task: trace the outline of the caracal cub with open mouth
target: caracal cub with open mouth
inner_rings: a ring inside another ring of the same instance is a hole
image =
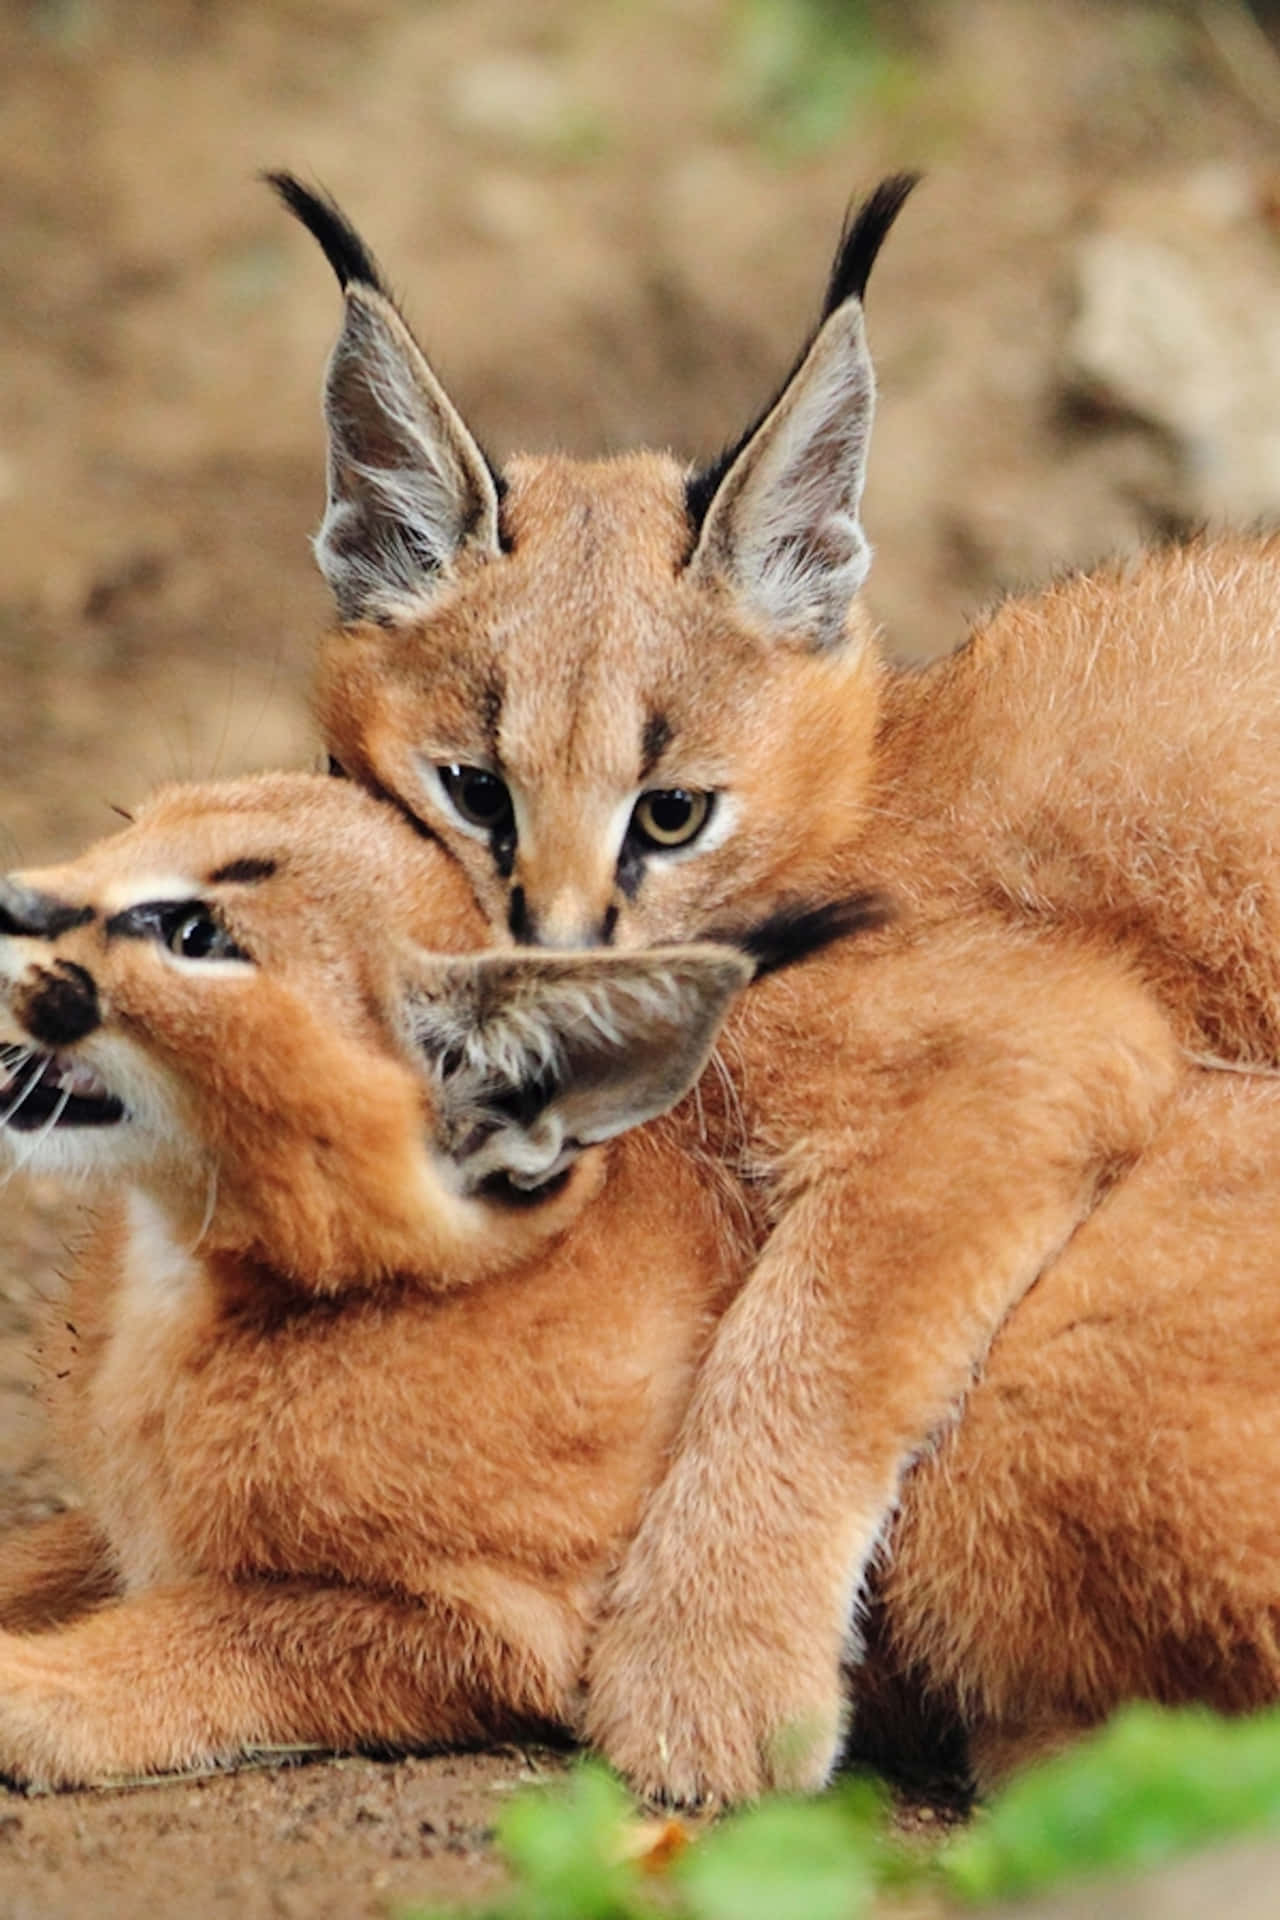
[[[279,1743],[434,1745],[575,1717],[588,1623],[673,1437],[712,1324],[741,1271],[736,1225],[696,1156],[696,1115],[622,1140],[608,1158],[595,1143],[672,1105],[699,1074],[725,1006],[752,968],[730,949],[676,948],[661,956],[458,958],[485,930],[457,864],[356,788],[311,776],[275,776],[160,793],[129,828],[65,867],[0,880],[0,1162],[80,1179],[105,1199],[56,1320],[55,1417],[86,1503],[0,1545],[0,1775],[57,1785],[206,1763]]]
[[[753,991],[726,1031],[739,1101],[717,1150],[748,1173],[774,1224],[748,1285],[719,1328],[665,1485],[649,1507],[592,1653],[589,1731],[636,1785],[681,1801],[725,1801],[825,1778],[842,1744],[845,1662],[869,1571],[912,1461],[951,1419],[1000,1324],[1152,1140],[1193,1055],[1280,1063],[1280,540],[1197,542],[1006,604],[955,657],[917,674],[886,670],[860,597],[870,555],[859,517],[874,389],[861,308],[868,271],[911,182],[890,180],[861,210],[840,246],[819,327],[774,402],[733,449],[701,471],[654,452],[599,462],[520,457],[498,472],[464,425],[391,300],[367,248],[335,207],[282,176],[277,188],[323,246],[345,289],[345,322],[328,371],[329,505],[316,546],[342,621],[322,651],[318,705],[336,766],[394,802],[466,867],[494,929],[518,943],[619,945],[730,934],[774,912],[864,890],[885,912],[815,963],[801,1018],[788,1027],[786,980]]]
[[[0,1775],[60,1785],[220,1761],[275,1743],[422,1745],[472,1741],[547,1722],[581,1731],[581,1674],[605,1587],[665,1466],[697,1367],[767,1224],[700,1149],[726,1089],[713,1073],[671,1117],[601,1148],[589,1145],[673,1102],[698,1068],[747,963],[708,947],[648,955],[466,957],[482,923],[455,864],[352,785],[279,776],[160,794],[129,828],[66,867],[0,882],[0,1158],[87,1182],[102,1203],[64,1305],[51,1308],[50,1388],[60,1437],[85,1505],[0,1542]],[[1136,1696],[1253,1706],[1280,1694],[1274,1623],[1280,1573],[1272,1494],[1280,1467],[1275,1261],[1280,1239],[1280,1093],[1271,1084],[1200,1075],[1187,1082],[1138,1169],[1112,1191],[1004,1327],[958,1423],[908,1475],[881,1579],[881,1658],[963,1720],[984,1780]],[[797,1026],[822,982],[811,961],[787,976]]]

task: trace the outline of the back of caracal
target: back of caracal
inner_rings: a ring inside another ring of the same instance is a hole
[[[876,1544],[884,1538],[909,1463],[951,1419],[1004,1318],[1152,1141],[1194,1055],[1239,1064],[1280,1059],[1280,648],[1280,540],[1195,541],[1007,603],[950,659],[920,674],[887,670],[861,599],[870,554],[859,516],[875,388],[862,315],[866,276],[911,182],[886,182],[848,228],[835,261],[819,326],[779,393],[738,443],[705,469],[650,452],[597,463],[521,456],[499,471],[474,440],[391,300],[368,249],[335,207],[281,176],[276,186],[323,246],[345,290],[345,320],[327,375],[329,501],[316,548],[342,623],[322,652],[318,705],[335,762],[440,839],[468,872],[494,930],[521,944],[625,946],[738,932],[773,913],[860,892],[884,901],[859,937],[754,993],[727,1030],[739,1097],[719,1151],[762,1183],[775,1229],[709,1354],[675,1459],[619,1578],[592,1657],[588,1728],[635,1784],[680,1801],[724,1801],[826,1778],[844,1735],[842,1668]]]
[[[640,955],[467,957],[483,926],[455,865],[351,785],[280,776],[160,794],[130,828],[64,868],[0,880],[0,1152],[7,1162],[88,1182],[101,1204],[64,1308],[52,1304],[46,1358],[57,1429],[84,1503],[0,1547],[0,1773],[22,1782],[71,1783],[221,1761],[276,1743],[437,1745],[580,1718],[579,1679],[599,1601],[661,1470],[708,1342],[744,1271],[744,1203],[698,1148],[723,1086],[714,1076],[668,1121],[593,1147],[679,1098],[747,968],[735,954],[703,947]],[[959,1424],[907,1478],[884,1579],[884,1656],[965,1717],[986,1776],[1137,1694],[1251,1706],[1280,1690],[1273,1607],[1280,1580],[1271,1495],[1280,1465],[1280,1332],[1271,1289],[1280,1230],[1280,1097],[1269,1084],[1200,1075],[1185,1087],[1134,1175],[1115,1187],[1004,1328]],[[788,1570],[766,1566],[781,1603]]]

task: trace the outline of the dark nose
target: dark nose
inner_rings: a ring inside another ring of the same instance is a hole
[[[95,982],[88,972],[74,963],[58,958],[50,968],[33,968],[14,1000],[14,1011],[33,1039],[51,1049],[71,1045],[84,1038],[101,1024],[101,1008]]]
[[[93,919],[93,908],[75,907],[39,892],[14,879],[0,877],[0,936],[54,939],[64,932]]]

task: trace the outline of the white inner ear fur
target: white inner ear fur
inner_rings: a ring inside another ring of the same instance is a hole
[[[498,493],[486,460],[395,309],[371,288],[349,288],[344,325],[330,360],[325,382],[325,414],[329,437],[327,508],[314,544],[317,561],[333,593],[344,621],[398,613],[421,603],[463,544],[498,553]]]
[[[705,946],[641,955],[492,955],[425,968],[412,989],[407,1012],[412,1043],[431,1062],[441,1101],[439,1147],[468,1188],[501,1171],[518,1184],[536,1186],[550,1179],[585,1149],[670,1109],[692,1085],[703,1068],[728,1005],[753,972],[750,961],[729,949]],[[532,1096],[522,1113],[520,1095]]]
[[[842,643],[852,601],[867,577],[872,553],[858,514],[865,477],[875,399],[875,384],[860,302],[851,299],[830,316],[781,398],[728,471],[708,510],[693,563],[705,574],[724,578],[754,616],[781,633],[822,649]]]

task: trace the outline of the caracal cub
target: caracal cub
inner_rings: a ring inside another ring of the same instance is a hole
[[[391,301],[367,248],[334,207],[283,176],[276,185],[323,246],[345,289],[345,322],[328,371],[329,505],[316,547],[343,623],[322,652],[318,703],[335,762],[445,843],[470,875],[494,928],[520,943],[620,945],[731,934],[773,913],[860,891],[885,903],[880,921],[812,963],[801,1009],[787,978],[753,991],[727,1029],[737,1092],[719,1152],[748,1171],[774,1230],[710,1352],[666,1482],[649,1507],[592,1653],[589,1731],[636,1784],[680,1800],[724,1800],[824,1779],[842,1743],[842,1669],[871,1560],[889,1525],[907,1467],[952,1417],[1001,1322],[1149,1144],[1193,1054],[1239,1062],[1280,1060],[1280,646],[1280,540],[1231,539],[1162,552],[1005,606],[952,658],[921,674],[886,670],[859,597],[870,555],[859,517],[874,388],[861,307],[870,265],[910,183],[891,180],[865,205],[840,245],[819,328],[770,408],[722,459],[700,471],[653,452],[597,463],[521,457],[497,472],[465,427]]]
[[[86,1505],[0,1543],[0,1772],[17,1781],[70,1783],[229,1759],[262,1744],[454,1743],[546,1722],[581,1728],[580,1677],[593,1614],[663,1465],[700,1358],[746,1264],[736,1234],[748,1217],[696,1148],[723,1090],[713,1075],[672,1119],[582,1156],[579,1146],[677,1098],[745,969],[734,955],[696,948],[650,957],[430,957],[474,940],[480,920],[453,863],[352,786],[281,776],[161,794],[129,829],[66,868],[0,882],[1,1153],[106,1189],[48,1360],[57,1420]],[[882,1576],[880,1659],[964,1720],[984,1779],[1136,1695],[1250,1707],[1280,1694],[1274,1623],[1280,1564],[1272,1507],[1280,1460],[1274,1267],[1280,1238],[1280,1094],[1270,1084],[1201,1076],[1190,1080],[1132,1178],[1115,1187],[1004,1327],[958,1424],[908,1476]]]
[[[694,1108],[679,1125],[627,1136],[608,1157],[591,1144],[673,1104],[699,1073],[723,1010],[751,967],[731,950],[677,948],[660,957],[447,959],[481,940],[485,927],[456,863],[355,787],[304,775],[161,792],[127,829],[68,866],[0,881],[0,1162],[85,1179],[106,1198],[57,1318],[56,1419],[86,1502],[0,1547],[0,1773],[17,1781],[67,1784],[230,1759],[262,1744],[446,1743],[574,1717],[589,1618],[671,1442],[710,1328],[741,1268],[715,1179],[698,1172]]]

